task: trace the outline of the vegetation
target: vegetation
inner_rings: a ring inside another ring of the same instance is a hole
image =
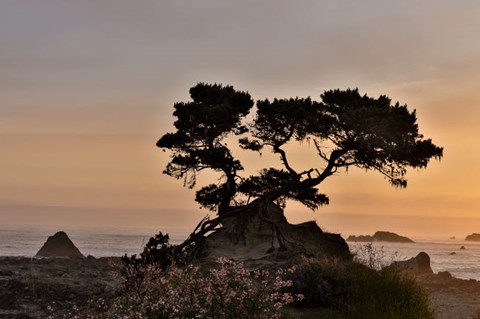
[[[167,175],[183,180],[185,186],[192,188],[196,186],[196,177],[199,172],[208,169],[219,173],[219,181],[199,188],[196,193],[196,201],[202,206],[218,213],[216,218],[203,220],[187,241],[179,246],[178,251],[200,242],[205,234],[219,228],[226,216],[239,215],[254,198],[284,206],[287,200],[296,200],[312,210],[329,203],[328,196],[319,191],[318,186],[327,178],[337,172],[354,167],[380,172],[394,187],[407,187],[407,168],[426,168],[431,158],[441,159],[444,150],[419,133],[415,111],[409,111],[406,105],[392,104],[388,97],[372,98],[361,94],[355,89],[325,91],[321,96],[321,101],[314,101],[309,98],[262,100],[256,101],[256,113],[252,121],[248,121],[247,117],[254,105],[254,101],[247,92],[237,91],[231,86],[200,83],[190,89],[192,101],[176,103],[174,109],[176,131],[162,136],[157,143],[158,147],[170,151],[171,159],[164,171]],[[278,155],[282,168],[266,167],[253,176],[242,176],[243,165],[227,144],[227,139],[236,136],[242,149],[258,152],[269,150]],[[305,142],[315,146],[318,157],[318,166],[300,172],[290,160],[285,147],[290,144]],[[267,218],[267,222],[275,228],[274,222]]]
[[[349,261],[327,258],[322,260],[306,259],[298,265],[287,270],[267,271],[250,271],[241,264],[221,257],[213,267],[205,269],[192,265],[181,267],[171,265],[166,271],[156,263],[149,265],[129,265],[123,275],[123,291],[115,300],[107,302],[94,300],[89,309],[75,307],[69,312],[61,314],[53,313],[47,318],[90,319],[118,319],[143,318],[147,319],[194,318],[279,318],[288,319],[299,318],[362,319],[367,318],[378,319],[426,319],[433,318],[433,313],[429,308],[426,294],[413,279],[394,272],[372,269],[356,261]],[[378,254],[365,258],[370,261],[378,259]]]
[[[407,187],[406,168],[425,168],[432,158],[441,159],[444,150],[419,134],[415,111],[410,112],[406,105],[394,104],[384,95],[376,99],[360,95],[358,90],[335,90],[323,92],[320,103],[307,98],[263,100],[256,102],[256,115],[250,122],[246,120],[255,103],[247,92],[236,91],[233,87],[201,83],[190,89],[192,101],[176,103],[174,112],[176,132],[166,134],[159,139],[157,146],[170,152],[171,159],[163,173],[184,181],[184,186],[195,188],[199,171],[208,169],[219,173],[219,181],[199,188],[196,193],[196,201],[204,207],[217,212],[215,219],[204,218],[184,243],[170,246],[167,235],[160,233],[149,241],[140,257],[125,257],[124,292],[99,316],[94,314],[91,318],[282,318],[432,318],[425,293],[412,280],[394,273],[375,269],[376,254],[369,257],[370,268],[356,261],[335,260],[327,257],[321,261],[308,260],[286,273],[280,269],[273,275],[266,271],[249,271],[240,263],[221,258],[217,266],[203,270],[191,263],[207,234],[220,228],[225,218],[251,216],[251,212],[244,214],[255,199],[263,203],[258,212],[261,221],[272,227],[272,248],[274,232],[282,250],[287,240],[274,220],[268,217],[267,208],[271,202],[283,208],[288,200],[298,201],[312,210],[329,203],[328,196],[319,192],[318,185],[334,173],[354,167],[380,172],[395,187]],[[278,155],[283,168],[266,167],[253,176],[242,176],[243,167],[226,141],[236,136],[242,149],[259,152],[267,149]],[[317,150],[319,165],[300,172],[290,160],[285,147],[290,144],[308,142]],[[284,305],[295,303],[285,311]]]
[[[190,265],[183,267],[172,265],[166,269],[161,268],[158,263],[140,266],[130,265],[126,270],[122,278],[124,282],[124,292],[109,305],[102,301],[98,302],[90,313],[74,308],[72,312],[65,314],[62,318],[111,319],[190,319],[194,318],[203,319],[217,318],[230,319],[244,318],[257,319],[270,319],[280,318],[280,308],[304,297],[300,294],[294,294],[284,290],[292,285],[292,281],[284,279],[286,275],[293,272],[294,268],[285,271],[281,269],[271,272],[264,270],[251,271],[245,268],[242,263],[238,263],[221,257],[215,266],[203,271],[199,266]],[[58,318],[54,314],[49,319]]]
[[[295,293],[300,293],[304,295],[304,299],[295,303],[296,309],[289,309],[288,313],[294,318],[345,318],[350,319],[377,318],[386,319],[390,318],[417,319],[424,319],[433,318],[433,312],[429,309],[427,295],[412,278],[400,275],[396,273],[383,270],[376,271],[357,262],[348,262],[329,259],[321,260],[308,260],[298,267],[292,275],[293,285],[291,289]]]

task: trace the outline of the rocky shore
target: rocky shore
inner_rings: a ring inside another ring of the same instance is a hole
[[[120,258],[87,258],[74,260],[65,258],[39,259],[16,257],[0,257],[0,318],[11,319],[45,319],[53,310],[56,314],[67,313],[74,305],[86,309],[93,306],[99,298],[108,299],[114,297],[122,282],[116,276],[112,276],[112,272],[119,272],[122,264]],[[463,280],[455,278],[446,272],[437,274],[425,270],[425,255],[419,261],[418,267],[411,268],[411,264],[406,266],[409,270],[414,269],[416,279],[428,292],[431,304],[436,313],[437,319],[461,319],[472,318],[480,309],[480,282],[473,280]]]
[[[118,277],[112,276],[112,272],[117,273],[121,268],[121,258],[93,258],[75,259],[63,258],[37,259],[21,257],[0,257],[0,318],[7,319],[43,319],[53,312],[57,314],[66,313],[76,305],[83,307],[89,307],[101,298],[108,299],[114,296],[121,283]]]
[[[417,277],[417,281],[425,288],[429,296],[430,302],[435,312],[437,319],[462,319],[479,318],[480,310],[480,282],[475,280],[464,280],[453,277],[447,272],[437,274],[423,275]]]

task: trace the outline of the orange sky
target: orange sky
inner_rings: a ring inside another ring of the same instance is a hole
[[[193,202],[194,192],[183,188],[180,182],[161,174],[169,156],[155,147],[156,139],[172,129],[173,102],[188,100],[188,89],[199,81],[234,85],[237,89],[249,91],[254,99],[310,96],[316,100],[325,89],[356,87],[372,96],[385,94],[417,111],[421,132],[446,150],[442,162],[432,162],[426,170],[408,172],[409,186],[404,190],[393,189],[380,175],[356,170],[327,179],[320,188],[330,196],[331,204],[314,213],[294,204],[287,205],[286,217],[296,222],[314,219],[328,230],[349,234],[371,233],[378,229],[389,230],[412,236],[463,236],[480,230],[480,152],[477,148],[480,128],[480,41],[480,3],[476,1],[454,1],[438,0],[390,2],[382,1],[201,1],[94,1],[29,0],[0,2],[0,156],[0,225],[45,225],[133,227],[165,230],[180,228],[189,229],[206,214]],[[253,170],[259,167],[258,157],[237,151],[245,166]],[[303,151],[299,151],[295,165],[305,165]]]

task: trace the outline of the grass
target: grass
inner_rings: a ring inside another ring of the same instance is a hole
[[[293,278],[294,282],[293,292],[305,294],[305,299],[301,302],[297,303],[294,308],[290,307],[285,309],[284,318],[302,318],[307,319],[311,318],[354,319],[394,319],[398,318],[407,319],[426,319],[433,318],[433,313],[429,307],[427,295],[419,285],[412,279],[394,272],[382,270],[376,271],[357,262],[340,262],[336,260],[325,260],[321,261],[305,261],[298,269]]]

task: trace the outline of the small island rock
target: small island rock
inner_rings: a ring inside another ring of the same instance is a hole
[[[37,253],[35,256],[36,258],[49,257],[72,258],[74,259],[79,258],[85,258],[83,254],[79,250],[73,243],[65,232],[61,231],[49,237],[45,243]]]
[[[350,235],[347,239],[347,241],[356,242],[371,242],[376,241],[374,240],[376,239],[369,235],[361,235],[357,236],[353,235]]]
[[[398,234],[392,232],[382,231],[377,231],[373,236],[367,235],[362,235],[356,236],[352,235],[347,238],[347,241],[356,242],[364,242],[383,241],[388,242],[409,243],[413,243],[414,241],[406,237],[398,235]]]
[[[473,234],[466,236],[465,240],[468,241],[480,241],[480,234],[478,233],[473,233]]]
[[[398,235],[398,234],[392,232],[382,231],[377,231],[373,236],[376,240],[381,241],[394,242],[413,243],[414,241],[406,237]]]

